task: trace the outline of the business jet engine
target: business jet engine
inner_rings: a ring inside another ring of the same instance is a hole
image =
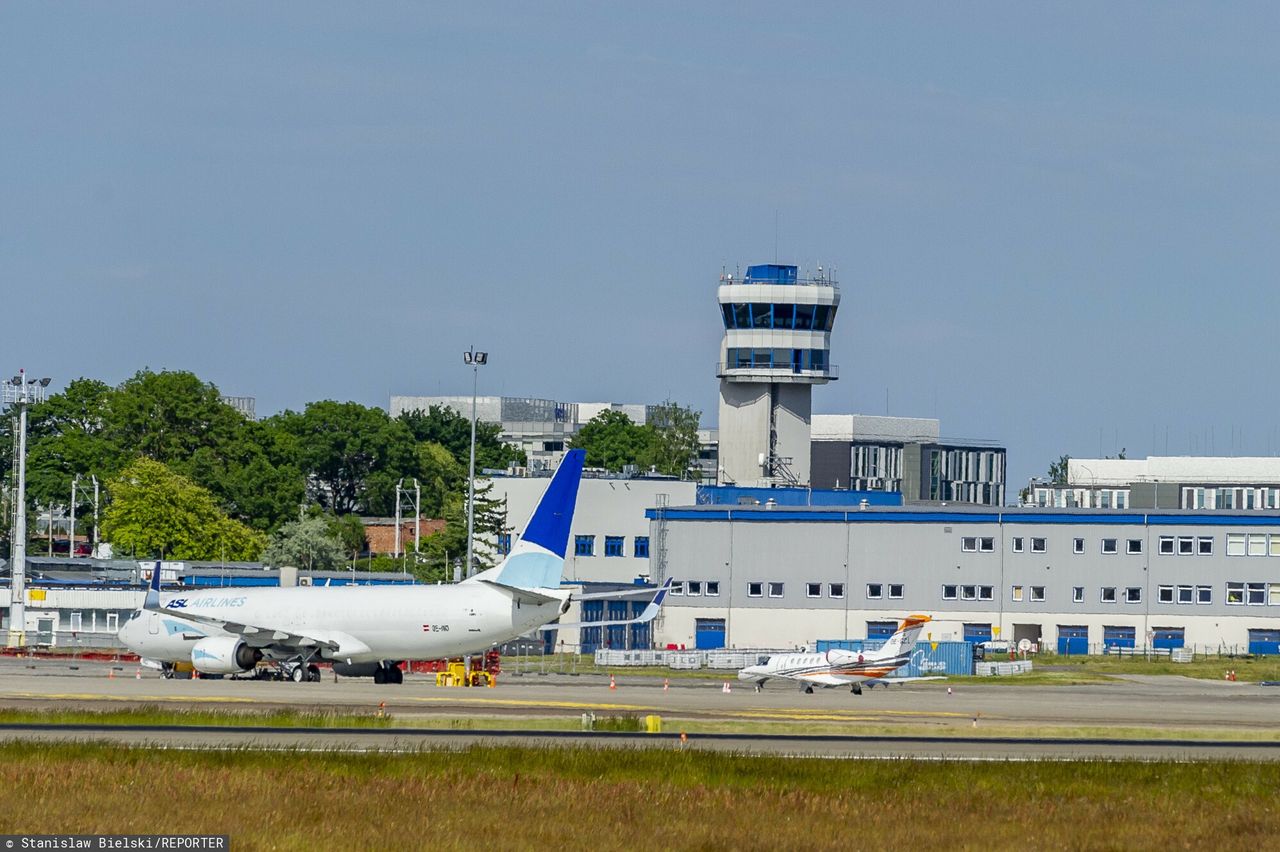
[[[248,646],[241,638],[231,636],[201,638],[192,648],[191,655],[192,666],[200,672],[211,674],[230,674],[248,671],[254,668],[263,656],[261,650]]]

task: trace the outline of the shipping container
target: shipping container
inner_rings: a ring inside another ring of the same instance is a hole
[[[908,663],[889,677],[923,677],[943,675],[956,676],[974,675],[973,643],[960,641],[931,642],[919,641]],[[879,640],[818,640],[816,647],[817,652],[823,653],[831,649],[837,649],[866,652],[879,649],[884,643]]]

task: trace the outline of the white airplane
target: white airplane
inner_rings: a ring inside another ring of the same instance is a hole
[[[319,680],[317,661],[331,661],[337,675],[373,677],[376,683],[402,683],[398,661],[447,658],[471,653],[512,640],[542,626],[571,627],[577,624],[548,624],[569,609],[570,592],[561,588],[564,560],[585,454],[581,449],[568,451],[539,501],[518,543],[500,565],[454,585],[309,587],[248,590],[187,591],[161,595],[159,570],[154,570],[144,604],[119,631],[121,642],[145,660],[158,662],[166,672],[187,661],[200,673],[233,674],[255,670],[264,659],[296,682]],[[669,583],[659,591],[641,615],[628,621],[590,622],[590,627],[651,621],[663,602]]]
[[[785,654],[773,655],[760,663],[740,670],[737,677],[741,680],[754,682],[757,691],[761,691],[764,683],[773,677],[798,681],[801,692],[812,693],[815,685],[826,688],[849,685],[853,694],[861,695],[863,682],[870,687],[910,661],[920,630],[931,618],[925,615],[909,615],[902,621],[897,631],[878,650],[861,652],[835,649],[822,653]],[[894,679],[898,682],[943,679],[939,677]]]

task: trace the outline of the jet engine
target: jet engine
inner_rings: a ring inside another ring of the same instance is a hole
[[[232,674],[252,670],[263,657],[260,649],[250,647],[242,639],[232,636],[202,638],[192,647],[191,660],[195,669],[203,673],[216,674]]]
[[[336,675],[347,677],[373,677],[381,664],[377,662],[357,663],[344,663],[335,661],[333,664],[333,670]]]

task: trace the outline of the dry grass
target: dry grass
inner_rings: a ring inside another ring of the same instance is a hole
[[[1273,764],[1065,763],[993,764],[791,760],[696,752],[556,750],[474,748],[460,754],[345,754],[281,752],[173,752],[103,746],[15,744],[0,747],[0,833],[31,831],[141,833],[155,831],[229,833],[236,849],[546,849],[692,849],[897,848],[913,843],[938,849],[1087,848],[1267,848],[1280,832],[1280,805]]]

